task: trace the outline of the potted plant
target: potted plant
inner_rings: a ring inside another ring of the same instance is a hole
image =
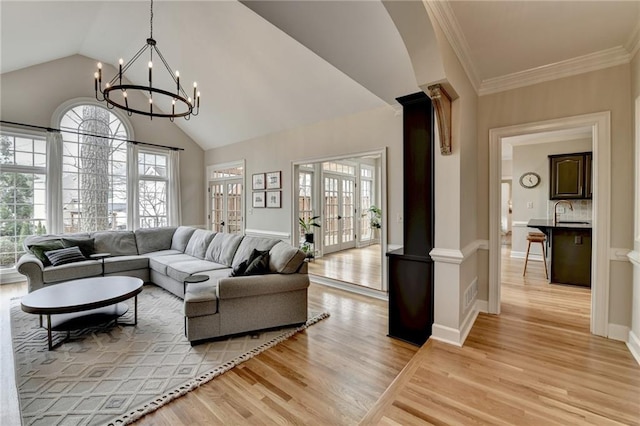
[[[371,215],[370,216],[370,225],[372,229],[380,229],[381,227],[381,209],[374,205],[372,205],[368,210]]]
[[[305,242],[314,244],[314,234],[312,230],[313,227],[321,227],[316,221],[321,216],[312,216],[314,217],[307,218],[299,217],[299,226],[303,229],[305,237]]]

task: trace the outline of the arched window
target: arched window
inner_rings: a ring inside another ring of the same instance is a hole
[[[60,119],[63,140],[62,169],[62,200],[64,232],[88,232],[112,229],[127,229],[127,140],[129,136],[122,120],[105,108],[90,104],[82,104],[69,108]]]

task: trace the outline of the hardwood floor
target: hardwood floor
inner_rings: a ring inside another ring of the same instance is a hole
[[[480,314],[463,347],[459,348],[432,340],[426,343],[360,424],[516,424],[520,425],[619,424],[640,424],[640,368],[623,343],[594,336],[589,333],[590,289],[545,283],[542,262],[531,262],[526,277],[522,277],[523,260],[503,257],[501,316]]]
[[[317,259],[309,263],[309,273],[316,275],[346,282],[379,290],[382,288],[381,263],[381,248],[379,244],[375,244],[366,247],[346,250],[329,254]]]
[[[522,260],[505,258],[503,262],[502,312],[500,316],[480,314],[464,346],[460,348],[430,340],[421,349],[387,337],[387,317],[386,302],[312,284],[309,299],[311,309],[330,311],[330,317],[138,421],[137,425],[296,424],[340,425],[367,424],[516,424],[520,425],[619,424],[640,424],[640,368],[623,343],[589,335],[589,290],[579,287],[546,284],[541,262],[531,262],[526,277],[522,277]],[[17,401],[7,396],[14,383],[8,332],[8,315],[4,304],[0,319],[2,366],[2,425],[18,424],[5,421],[5,412],[17,411]],[[2,300],[25,291],[23,286],[0,286]]]

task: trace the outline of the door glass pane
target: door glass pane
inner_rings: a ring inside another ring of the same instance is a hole
[[[324,227],[324,242],[325,246],[331,246],[339,243],[338,236],[339,195],[338,190],[338,179],[331,177],[324,177],[324,204],[325,208]]]
[[[353,180],[347,179],[342,179],[341,210],[341,217],[342,215],[341,223],[342,227],[341,234],[342,238],[341,243],[354,241],[355,235],[355,225],[354,221],[355,199],[355,185]]]
[[[240,183],[228,183],[227,186],[227,221],[226,219],[227,227],[226,232],[237,234],[241,234],[243,221],[242,213],[243,185]]]
[[[223,232],[224,230],[224,184],[221,183],[217,184],[210,184],[211,208],[211,230],[215,232]]]

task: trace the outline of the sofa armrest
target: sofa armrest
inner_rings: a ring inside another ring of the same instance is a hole
[[[270,274],[249,276],[227,277],[219,279],[217,289],[219,300],[254,296],[307,289],[309,285],[309,278],[307,274],[296,274]]]
[[[27,253],[21,256],[16,265],[16,270],[27,277],[28,291],[30,293],[44,286],[43,272],[44,268],[43,264],[34,254]]]

